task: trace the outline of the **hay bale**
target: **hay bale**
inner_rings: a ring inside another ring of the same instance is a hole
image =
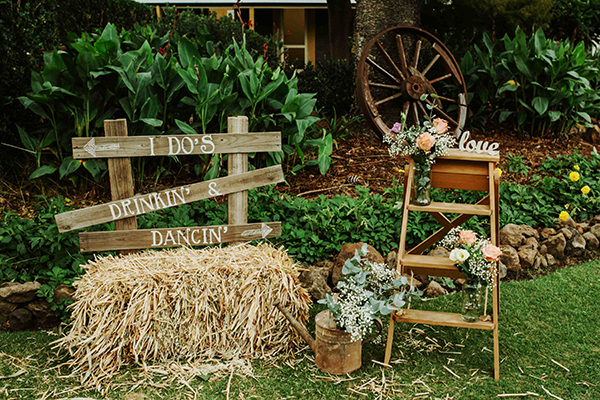
[[[297,267],[283,250],[265,244],[257,246],[246,245],[198,250],[183,248],[167,251],[150,251],[118,257],[111,256],[99,258],[85,266],[86,273],[76,284],[75,302],[72,306],[72,326],[67,335],[55,342],[56,346],[68,350],[72,358],[68,364],[84,384],[98,385],[100,381],[114,375],[122,365],[130,363],[161,362],[172,360],[189,360],[242,357],[259,358],[288,355],[302,340],[273,304],[281,301],[302,323],[307,322],[310,298],[305,290],[299,286]]]

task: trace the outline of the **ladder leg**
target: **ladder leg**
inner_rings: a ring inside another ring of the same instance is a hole
[[[388,332],[387,337],[387,341],[384,360],[384,363],[389,365],[393,343],[394,330],[395,318],[395,311],[393,311],[390,317]]]
[[[500,377],[500,373],[499,371],[500,367],[499,344],[499,288],[500,282],[498,272],[495,278],[496,283],[496,287],[492,289],[493,305],[493,320],[494,324],[493,335],[494,357],[494,380],[499,381]]]

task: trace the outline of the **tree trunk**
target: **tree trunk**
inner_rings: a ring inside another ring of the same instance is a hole
[[[330,53],[332,59],[343,59],[350,60],[351,52],[349,41],[353,34],[352,30],[353,26],[352,22],[353,18],[353,13],[350,0],[327,0],[329,27],[329,35]]]
[[[370,39],[380,32],[391,27],[403,25],[420,27],[420,0],[357,0],[357,8],[355,22],[355,43],[354,54],[355,64],[358,63],[363,49]]]

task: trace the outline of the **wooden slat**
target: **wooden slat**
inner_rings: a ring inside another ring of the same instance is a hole
[[[436,173],[432,173],[431,180],[431,186],[435,188],[452,189],[467,190],[484,191],[488,190],[488,176],[482,176],[461,174],[444,173],[438,172]]]
[[[247,241],[275,237],[281,235],[281,222],[271,222],[267,223],[257,223],[238,225],[230,225],[172,228],[101,232],[83,232],[79,233],[80,248],[82,252],[89,252],[115,250],[157,248],[184,246],[200,246],[213,244],[228,243],[236,241]]]
[[[432,172],[453,173],[458,174],[477,175],[488,176],[488,168],[487,163],[479,161],[470,161],[438,158],[436,162],[432,167]]]
[[[448,155],[436,158],[436,160],[447,159],[463,160],[478,161],[495,162],[499,162],[499,154],[493,156],[486,153],[481,153],[462,151],[458,149],[454,148],[448,150]]]
[[[455,267],[453,262],[448,257],[438,257],[418,255],[406,254],[400,259],[403,269],[403,273],[410,273],[412,271],[418,275],[442,276],[454,278],[464,278],[464,275]]]
[[[450,203],[432,202],[427,206],[419,206],[412,204],[407,205],[410,211],[432,212],[436,212],[460,214],[480,215],[491,216],[491,210],[489,206],[485,205],[466,204],[458,203]]]
[[[112,200],[116,201],[134,196],[134,186],[132,172],[131,162],[130,158],[109,158],[107,161]],[[124,119],[116,120],[105,120],[104,124],[106,139],[113,140],[117,138],[127,138],[127,121]],[[115,228],[117,231],[124,230],[132,230],[137,228],[136,216],[115,221]],[[130,252],[123,252],[120,254],[126,254]]]
[[[55,216],[59,232],[63,232],[112,221],[118,220],[135,215],[140,215],[149,212],[218,196],[268,185],[283,182],[284,178],[281,164],[240,174],[165,190],[134,197],[59,214]]]
[[[281,151],[281,132],[254,133],[246,134],[239,132],[233,132],[226,134],[187,135],[150,136],[139,136],[115,138],[102,137],[84,138],[72,138],[73,158],[77,159],[98,158],[138,157],[180,155],[205,154],[234,153],[271,152]]]
[[[401,314],[397,313],[395,316],[396,322],[415,323],[430,325],[437,325],[455,327],[489,330],[494,329],[494,323],[490,321],[483,321],[469,322],[463,321],[460,314],[455,313],[451,313],[431,311],[427,311],[410,309],[405,310],[403,309]]]
[[[245,189],[244,191],[233,193],[228,195],[228,224],[233,225],[247,224],[248,204],[248,193]],[[232,154],[228,156],[228,175],[233,176],[247,172],[248,168],[248,154]],[[248,118],[245,116],[228,117],[228,131],[248,132]]]

